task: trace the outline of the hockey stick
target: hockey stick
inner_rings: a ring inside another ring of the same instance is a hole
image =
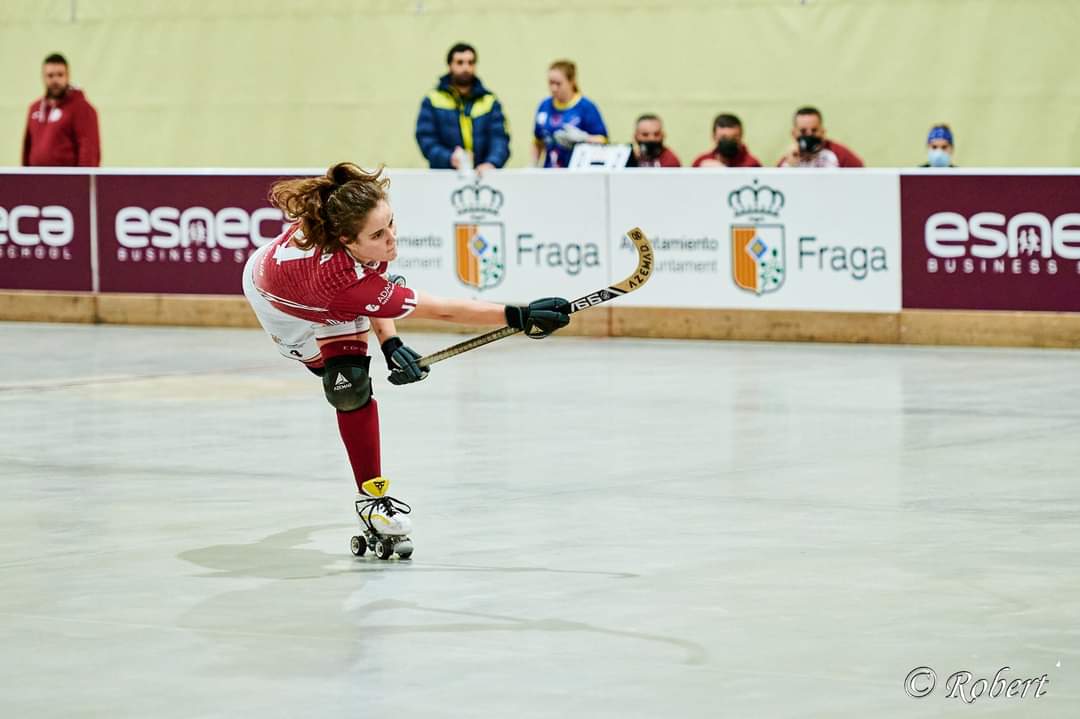
[[[639,288],[651,277],[653,264],[653,247],[640,228],[633,228],[625,234],[634,245],[638,255],[638,265],[632,274],[622,281],[579,298],[570,303],[569,313],[581,311],[623,295]],[[507,326],[465,341],[421,358],[417,363],[421,366],[428,366],[523,331]]]

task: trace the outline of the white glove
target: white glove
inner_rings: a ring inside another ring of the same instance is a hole
[[[574,125],[563,125],[561,128],[553,133],[553,137],[558,144],[564,147],[570,147],[588,140],[589,134],[578,127]]]

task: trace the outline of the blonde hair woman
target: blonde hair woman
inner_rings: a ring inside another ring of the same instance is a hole
[[[567,167],[574,146],[582,142],[607,143],[607,129],[597,106],[588,98],[582,95],[577,84],[577,73],[575,64],[568,60],[559,60],[551,64],[548,73],[548,84],[551,95],[540,103],[537,110],[534,127],[534,159],[536,164],[545,167]]]

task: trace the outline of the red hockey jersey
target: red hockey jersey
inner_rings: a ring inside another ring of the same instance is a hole
[[[321,253],[317,248],[302,250],[289,243],[301,231],[299,224],[295,224],[260,251],[255,263],[253,281],[258,292],[279,310],[289,315],[318,323],[333,324],[354,320],[360,316],[395,319],[408,315],[416,306],[416,295],[413,290],[394,283],[385,276],[388,263],[361,264],[342,247],[330,253]]]

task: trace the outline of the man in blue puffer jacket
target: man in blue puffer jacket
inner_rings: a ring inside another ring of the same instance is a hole
[[[479,172],[502,167],[509,157],[509,138],[500,102],[493,93],[489,92],[475,75],[477,55],[474,47],[460,42],[450,49],[447,56],[449,72],[441,78],[436,88],[429,93],[422,102],[416,126],[416,138],[422,152],[433,169],[466,169],[474,166]]]

